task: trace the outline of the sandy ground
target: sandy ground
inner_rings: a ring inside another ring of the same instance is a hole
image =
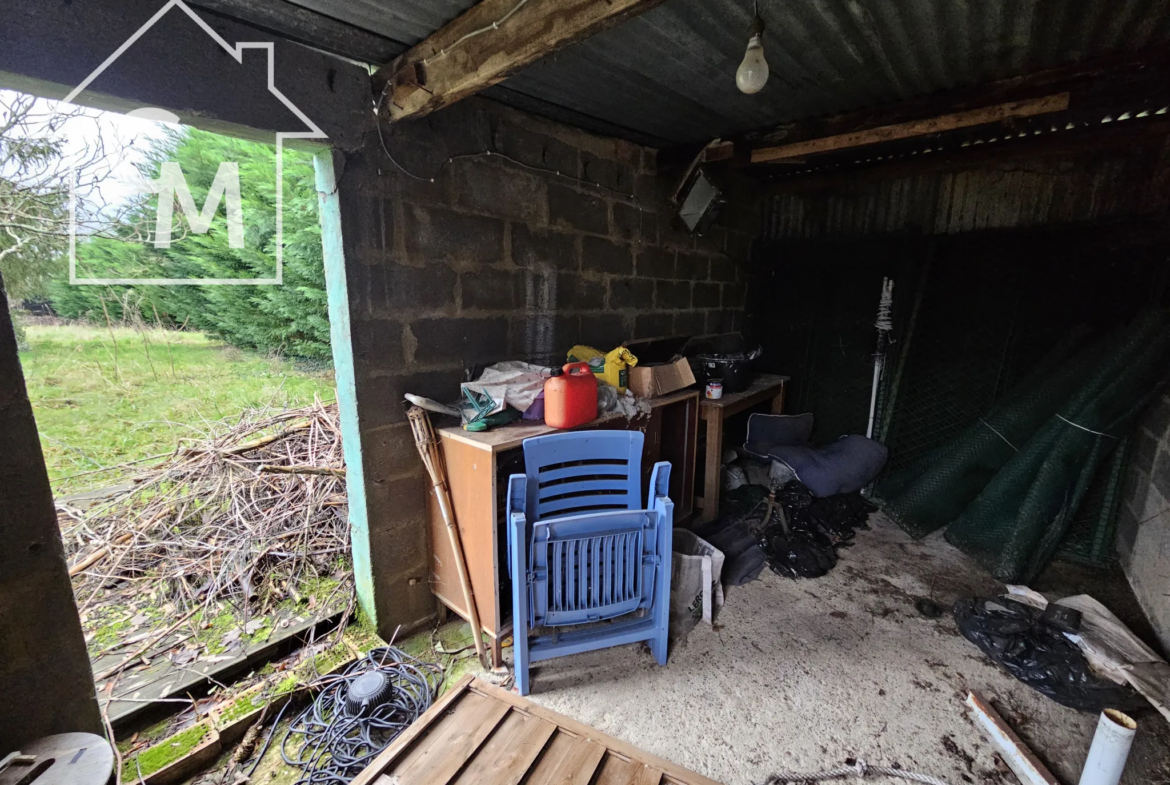
[[[938,535],[918,543],[877,515],[873,530],[860,532],[853,547],[843,550],[837,569],[819,580],[791,581],[767,572],[757,582],[730,590],[715,629],[700,624],[684,645],[673,648],[667,667],[657,667],[644,646],[627,646],[539,663],[533,670],[533,700],[729,785],[760,783],[772,772],[809,772],[833,767],[852,757],[927,773],[955,783],[1015,783],[1015,777],[998,766],[991,743],[969,721],[963,702],[969,688],[983,693],[1065,785],[1076,785],[1098,717],[1060,706],[1008,676],[961,636],[949,613],[934,621],[921,617],[914,607],[915,598],[928,595],[947,608],[963,594],[997,592],[999,585]],[[1123,784],[1170,784],[1170,724],[1155,714],[1139,717],[1139,730]],[[1074,572],[1076,590],[1093,593],[1082,572]]]

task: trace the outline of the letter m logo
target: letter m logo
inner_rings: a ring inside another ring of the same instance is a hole
[[[226,211],[229,248],[244,249],[244,239],[239,168],[237,162],[224,162],[220,164],[201,211],[197,211],[189,186],[177,162],[162,162],[160,169],[160,177],[152,184],[158,195],[154,247],[159,248],[170,248],[171,241],[174,205],[176,198],[192,232],[206,234],[222,200],[226,202]]]

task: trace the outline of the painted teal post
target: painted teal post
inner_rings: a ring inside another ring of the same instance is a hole
[[[346,481],[354,576],[359,604],[373,624],[377,625],[362,454],[359,427],[354,363],[340,205],[331,149],[314,156],[316,186],[318,194],[332,351],[343,441],[343,451],[347,469]]]

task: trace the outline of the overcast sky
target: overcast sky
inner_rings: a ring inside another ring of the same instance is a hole
[[[92,196],[93,208],[104,208],[121,204],[138,192],[136,164],[142,162],[152,139],[163,139],[167,126],[177,129],[177,125],[88,108],[79,108],[83,115],[69,118],[56,132],[55,137],[62,139],[66,160],[84,156],[86,150],[102,142],[108,154],[107,159],[114,168],[114,175],[102,185],[100,193]],[[75,111],[76,107],[65,107],[59,102],[38,98],[37,114],[40,120],[30,129],[30,133],[38,136],[47,134],[50,113],[64,109]],[[0,91],[0,102],[7,103],[13,94],[7,91]]]

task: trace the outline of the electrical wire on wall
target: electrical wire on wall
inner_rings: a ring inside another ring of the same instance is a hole
[[[636,195],[551,168],[531,165],[496,150],[487,150],[450,156],[439,165],[431,176],[420,175],[404,167],[392,154],[387,143],[382,126],[381,112],[393,80],[389,80],[374,102],[375,121],[380,143],[385,155],[394,167],[404,175],[417,181],[433,183],[448,165],[458,160],[482,157],[495,157],[521,168],[542,174],[555,176],[578,184],[616,194],[641,211],[642,206]],[[450,45],[421,60],[424,66],[448,54],[469,40],[485,33],[498,30],[512,18],[529,0],[519,0],[509,11],[492,23],[468,32]]]
[[[374,758],[432,705],[443,677],[443,669],[437,664],[423,662],[393,647],[375,648],[340,674],[323,677],[318,683],[324,686],[313,701],[290,723],[280,743],[280,751],[284,762],[306,772],[294,785],[346,785],[371,763]],[[252,775],[272,740],[271,734],[253,765]],[[283,708],[273,725],[273,735],[283,714]]]
[[[374,104],[375,120],[379,140],[384,153],[393,166],[404,175],[417,181],[435,183],[437,178],[447,166],[456,161],[483,157],[498,158],[518,167],[540,174],[551,175],[585,186],[615,194],[625,200],[631,205],[641,210],[642,206],[636,195],[551,168],[538,166],[526,163],[504,153],[494,150],[488,150],[452,155],[445,159],[430,176],[419,175],[403,166],[392,154],[385,138],[382,125],[381,112],[385,90]]]

